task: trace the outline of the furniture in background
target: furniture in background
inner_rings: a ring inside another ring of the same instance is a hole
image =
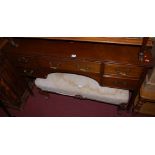
[[[57,72],[64,73],[70,73],[87,76],[95,80],[102,86],[124,89],[131,91],[131,95],[129,103],[123,105],[124,108],[129,109],[133,106],[134,101],[141,84],[145,78],[145,76],[149,68],[151,68],[153,61],[151,53],[151,42],[146,38],[133,38],[123,39],[115,38],[93,37],[82,37],[84,38],[73,37],[71,38],[67,37],[65,38],[9,38],[10,42],[3,47],[2,51],[5,56],[9,62],[15,66],[15,70],[11,74],[17,73],[16,75],[20,74],[20,77],[41,78],[45,78],[48,74]],[[20,83],[23,83],[23,86],[19,92],[23,92],[26,88],[24,80],[19,79]],[[13,83],[14,86],[15,84],[13,81],[9,84]],[[130,41],[134,39],[134,42]]]

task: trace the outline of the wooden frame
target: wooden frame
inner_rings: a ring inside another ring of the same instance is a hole
[[[142,37],[44,37],[45,39],[49,39],[64,40],[82,41],[96,42],[105,43],[112,43],[121,44],[136,45],[142,45],[143,39]],[[152,46],[152,39],[147,37],[143,37],[146,38],[148,38],[146,45],[148,46]]]

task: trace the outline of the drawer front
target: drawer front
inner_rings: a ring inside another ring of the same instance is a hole
[[[141,76],[142,72],[143,71],[141,67],[126,66],[115,64],[105,64],[104,69],[104,74],[111,75],[115,75],[125,77],[130,77],[139,78]]]
[[[39,65],[41,68],[47,68],[51,70],[51,71],[54,70],[52,71],[65,70],[73,71],[77,70],[77,63],[74,61],[68,61],[64,59],[54,57],[50,57],[44,56],[43,57],[39,57],[38,59]]]
[[[61,57],[61,59],[50,57],[42,57],[38,59],[39,65],[40,67],[45,68],[49,68],[53,70],[57,70],[72,71],[81,72],[96,73],[100,73],[100,63],[98,62],[81,61],[80,60],[72,59],[62,59]]]
[[[100,71],[100,64],[98,63],[93,62],[81,61],[63,61],[59,66],[58,68],[63,70],[74,71],[80,72],[93,73],[98,73],[99,75]]]
[[[98,73],[99,75],[100,71],[100,63],[94,62],[89,62],[85,61],[87,62],[80,62],[77,64],[78,68],[78,71],[87,72],[94,73]]]
[[[43,57],[38,57],[37,60],[40,68],[47,68],[55,70],[58,69],[59,66],[62,62],[62,60],[58,58],[54,58],[49,56],[41,56]]]
[[[114,88],[127,89],[134,90],[138,85],[139,80],[138,82],[138,80],[123,78],[125,79],[121,78],[114,77],[108,76],[110,77],[103,77],[102,82],[103,86],[113,87]]]

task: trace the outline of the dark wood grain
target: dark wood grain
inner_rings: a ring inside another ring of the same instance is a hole
[[[6,106],[14,108],[20,109],[22,105],[24,102],[24,96],[28,88],[28,85],[25,79],[25,78],[22,77],[14,66],[6,57],[5,54],[3,54],[0,50],[0,101],[2,101]],[[1,49],[2,51],[2,48]]]

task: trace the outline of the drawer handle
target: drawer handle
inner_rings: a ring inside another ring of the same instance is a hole
[[[24,73],[27,73],[27,70],[24,70]]]
[[[54,66],[50,66],[51,69],[56,69],[58,68]]]
[[[29,73],[30,75],[34,73],[34,70],[31,70]]]
[[[57,69],[59,65],[58,63],[56,66],[52,65],[52,62],[49,62],[50,68],[53,69]]]
[[[76,58],[78,56],[75,54],[71,54],[70,58],[71,57],[72,58]]]
[[[32,75],[34,72],[34,70],[29,70],[31,71],[24,70],[24,74],[25,73],[29,75]]]
[[[29,60],[27,58],[23,57],[18,59],[19,62],[28,63]]]
[[[128,73],[132,70],[128,69],[125,71],[121,71],[121,69],[117,68],[115,70],[117,75],[119,75],[126,76],[130,74]]]
[[[85,72],[89,71],[88,70],[88,68],[81,68],[78,70]]]
[[[125,72],[117,72],[117,76],[118,75],[126,76],[128,74]]]
[[[77,64],[78,71],[79,70],[83,72],[88,72],[89,71],[89,67],[88,66],[84,66]],[[84,67],[85,68],[80,68],[80,67]]]

